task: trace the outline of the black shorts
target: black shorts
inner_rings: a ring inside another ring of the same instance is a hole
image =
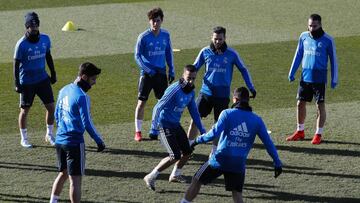
[[[148,74],[144,74],[144,75],[140,77],[139,81],[138,90],[138,99],[142,101],[147,101],[150,93],[153,88],[155,96],[157,99],[161,99],[168,85],[167,77],[166,74],[164,74],[156,73],[155,75],[150,77]]]
[[[220,114],[223,110],[227,109],[229,104],[230,100],[229,98],[217,98],[200,93],[196,101],[197,107],[198,105],[198,110],[202,118],[207,117],[211,112],[213,108],[214,110],[214,120],[217,121]]]
[[[311,102],[314,96],[317,104],[322,103],[325,101],[325,83],[310,83],[302,81],[300,81],[300,85],[299,86],[297,95],[297,99],[301,101]]]
[[[213,180],[222,175],[224,175],[225,185],[226,192],[227,191],[233,191],[242,192],[244,183],[245,175],[245,173],[239,173],[224,171],[210,167],[208,161],[203,164],[195,174],[194,177],[195,178],[205,185],[212,182]]]
[[[72,146],[62,145],[56,144],[57,160],[58,172],[63,172],[66,168],[68,173],[70,175],[78,176],[81,176],[85,174],[85,147],[84,143],[82,143],[76,146]]]
[[[186,132],[185,133],[184,129],[180,126],[176,128],[164,128],[160,127],[160,138],[161,142],[166,149],[171,159],[176,159],[176,160],[180,159],[182,154],[185,155],[190,155],[192,152],[192,150],[189,144],[189,143]]]
[[[31,107],[33,103],[36,94],[37,95],[38,95],[41,100],[43,104],[49,104],[54,102],[54,98],[52,88],[50,82],[48,78],[36,84],[24,85],[22,85],[23,90],[20,94],[20,107],[22,108],[27,107]]]

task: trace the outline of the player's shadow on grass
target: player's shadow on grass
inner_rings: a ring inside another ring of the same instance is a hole
[[[253,188],[247,187],[246,190],[249,190],[270,195],[270,196],[261,195],[256,197],[252,196],[245,196],[244,199],[259,199],[271,201],[277,200],[281,200],[286,202],[289,201],[295,201],[314,202],[323,202],[350,203],[356,203],[360,202],[360,198],[355,198],[337,197],[321,196],[309,195],[293,193],[290,193],[282,191],[276,191],[270,190],[260,189],[256,187]]]
[[[26,195],[5,194],[1,193],[0,193],[0,201],[2,202],[6,201],[11,202],[19,202],[36,203],[48,203],[50,199],[50,197],[42,197]],[[82,201],[80,202],[87,203],[96,203],[93,201]],[[63,201],[71,202],[70,201],[69,199],[63,199]],[[98,202],[97,200],[96,202]]]
[[[10,162],[0,162],[0,168],[11,169],[23,170],[27,170],[34,171],[32,170],[41,171],[52,172],[56,172],[57,170],[55,166],[49,166],[45,165],[31,164],[22,163]]]
[[[330,149],[320,148],[316,148],[316,146],[312,147],[300,147],[292,146],[278,145],[275,147],[279,150],[290,151],[290,152],[299,153],[315,154],[324,155],[329,155],[344,156],[359,157],[360,155],[360,151],[341,149]],[[254,148],[263,149],[265,149],[263,145],[261,144],[254,144]]]
[[[324,172],[312,172],[300,170],[301,171],[295,170],[287,169],[287,166],[284,166],[283,169],[283,174],[287,174],[288,173],[293,174],[304,175],[319,176],[328,177],[341,178],[356,179],[360,179],[360,175],[348,174],[343,174]],[[275,170],[271,167],[267,168],[266,167],[248,166],[247,169],[258,170],[273,172]]]

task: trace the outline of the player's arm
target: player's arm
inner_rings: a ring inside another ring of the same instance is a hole
[[[258,132],[258,135],[261,140],[263,143],[267,151],[267,152],[272,158],[274,162],[274,166],[277,167],[282,167],[282,164],[280,160],[275,146],[271,139],[270,135],[268,133],[265,125],[263,121],[261,119],[259,125],[260,128]]]
[[[137,62],[138,67],[146,73],[150,75],[153,75],[157,72],[153,69],[156,68],[152,66],[148,60],[141,56],[143,55],[145,51],[145,47],[143,47],[147,45],[144,45],[142,39],[141,35],[140,35],[137,40],[135,48],[135,53],[134,53],[136,64]]]
[[[53,60],[50,49],[46,52],[46,61],[50,71],[50,80],[52,84],[56,83],[57,79],[56,75],[55,68]]]
[[[159,126],[160,120],[160,114],[161,112],[166,106],[167,105],[171,103],[173,99],[180,87],[181,86],[175,86],[175,87],[166,91],[162,97],[154,107],[152,116],[151,133],[157,134]]]
[[[197,138],[196,137],[195,143],[199,144],[202,143],[206,143],[215,139],[216,138],[218,138],[224,130],[225,128],[226,123],[227,115],[225,111],[222,111],[217,122],[214,125],[210,131],[205,134],[202,135]]]
[[[198,72],[199,70],[205,62],[204,56],[203,53],[204,49],[202,49],[199,53],[193,64],[195,66],[197,70]]]
[[[175,76],[174,67],[173,58],[173,54],[171,40],[169,35],[169,37],[167,45],[165,52],[166,56],[166,61],[169,68],[169,74],[168,72],[169,79],[169,83],[170,83],[174,80]]]
[[[337,86],[338,82],[338,65],[336,53],[336,48],[335,43],[332,37],[331,39],[331,43],[328,49],[329,49],[328,51],[330,60],[331,68],[331,88],[335,88]]]
[[[15,91],[19,93],[23,92],[22,91],[22,88],[20,82],[20,76],[19,74],[20,70],[19,70],[22,57],[22,49],[20,48],[21,44],[22,43],[18,42],[17,43],[15,47],[14,55],[13,70],[14,79],[15,87]]]
[[[296,72],[299,67],[303,57],[303,53],[304,49],[303,44],[303,40],[301,36],[300,36],[297,47],[294,58],[293,59],[289,73],[288,78],[290,82],[294,81],[295,80],[295,76],[294,78]]]
[[[202,134],[206,133],[206,130],[203,125],[201,121],[201,118],[198,109],[194,100],[194,97],[192,97],[192,99],[187,106],[187,107],[192,118],[196,126],[200,131],[200,134]]]
[[[13,71],[15,86],[15,91],[19,93],[23,92],[22,91],[22,87],[20,83],[19,74],[20,61],[18,59],[14,59],[13,66]]]
[[[235,66],[237,67],[241,74],[245,82],[245,83],[251,92],[252,92],[254,98],[256,94],[255,88],[253,84],[252,79],[247,68],[237,52],[233,52],[235,53]]]
[[[81,96],[79,99],[78,103],[79,107],[79,111],[83,125],[84,125],[86,130],[89,134],[92,139],[99,145],[99,144],[103,143],[102,137],[101,136],[97,131],[93,123],[90,112],[90,103],[89,98],[85,96]]]

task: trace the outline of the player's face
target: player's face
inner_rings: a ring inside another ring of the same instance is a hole
[[[153,19],[151,19],[149,20],[150,26],[152,31],[156,31],[160,30],[162,22],[161,17],[159,16]]]
[[[39,33],[39,26],[29,26],[31,27],[27,28],[27,31],[31,34],[35,34]]]
[[[225,41],[225,37],[223,33],[217,34],[218,33],[213,33],[212,40],[213,43],[216,49],[218,49],[223,45]]]
[[[185,72],[184,70],[183,76],[184,80],[188,82],[189,84],[193,85],[196,78],[197,72],[191,72],[186,70]]]
[[[90,77],[84,74],[84,75],[81,76],[83,80],[84,80],[91,86],[95,85],[96,83],[96,82],[98,75],[95,75]]]
[[[308,22],[308,30],[311,32],[313,32],[319,29],[320,27],[321,29],[321,23],[319,21],[315,20],[315,21],[311,19],[309,19]]]

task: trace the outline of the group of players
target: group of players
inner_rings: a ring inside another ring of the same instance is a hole
[[[213,146],[208,160],[197,171],[181,203],[191,202],[197,195],[202,184],[207,184],[224,173],[226,191],[232,191],[233,202],[242,202],[242,189],[244,184],[246,159],[257,134],[274,162],[274,176],[278,177],[282,172],[282,164],[270,136],[262,119],[252,111],[249,100],[256,97],[256,91],[247,68],[237,52],[226,44],[226,29],[220,26],[214,28],[209,46],[203,48],[192,65],[185,65],[181,77],[175,83],[175,70],[173,62],[173,51],[169,32],[160,27],[165,17],[161,8],[153,8],[147,14],[151,27],[139,35],[135,48],[135,60],[140,69],[138,101],[135,112],[135,140],[139,142],[143,139],[142,131],[145,104],[152,89],[158,101],[154,108],[149,138],[155,140],[159,137],[169,155],[163,159],[159,163],[144,179],[148,188],[155,190],[155,181],[160,172],[175,164],[169,178],[169,182],[187,182],[180,173],[197,144],[213,141]],[[103,139],[94,126],[90,114],[90,99],[86,92],[94,85],[101,70],[90,62],[81,63],[76,81],[67,85],[60,90],[55,107],[51,84],[56,83],[56,74],[50,50],[51,42],[47,35],[39,32],[40,20],[36,13],[32,12],[25,15],[26,34],[16,44],[14,58],[14,67],[15,89],[20,95],[20,105],[19,124],[22,147],[32,148],[27,135],[26,119],[35,96],[38,95],[46,108],[47,132],[44,139],[56,147],[59,173],[53,185],[50,203],[57,203],[66,179],[70,179],[70,202],[81,202],[81,181],[85,168],[84,132],[87,131],[97,144],[99,153],[106,148]],[[286,138],[287,142],[305,139],[304,124],[306,113],[306,102],[310,102],[315,98],[318,111],[316,131],[311,144],[321,144],[326,115],[325,110],[325,91],[327,80],[327,64],[329,58],[331,65],[331,88],[335,88],[338,83],[338,72],[334,40],[322,30],[321,17],[317,14],[312,14],[308,20],[308,31],[301,33],[289,76],[289,82],[295,81],[295,74],[302,61],[302,72],[297,97],[297,129],[294,134]],[[233,92],[233,106],[228,110],[234,65],[239,69],[247,87],[236,88]],[[205,64],[205,70],[202,86],[195,101],[194,83],[198,71]],[[180,124],[181,116],[186,107],[189,111],[192,119],[187,134]],[[214,125],[210,131],[206,132],[201,120],[212,112],[214,112]],[[53,136],[54,120],[58,123],[56,137]],[[50,77],[45,70],[45,61],[50,69]],[[201,135],[196,137],[199,130]]]

